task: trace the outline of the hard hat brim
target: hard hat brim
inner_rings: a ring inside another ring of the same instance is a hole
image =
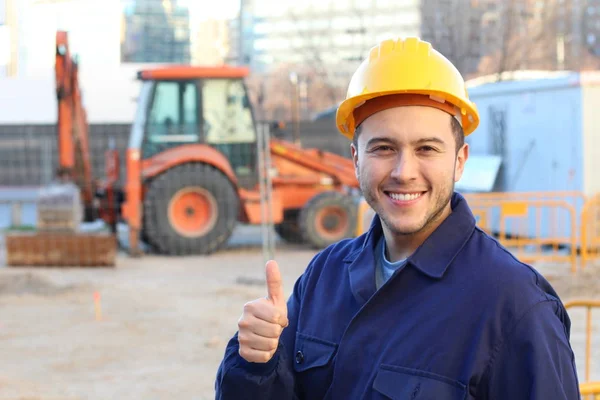
[[[469,135],[476,129],[479,124],[479,115],[475,104],[465,101],[446,92],[420,89],[422,90],[383,91],[367,93],[362,95],[355,96],[345,100],[340,104],[336,113],[336,125],[341,134],[352,140],[356,128],[354,114],[354,110],[368,100],[384,96],[396,94],[418,94],[430,96],[438,100],[443,100],[456,107],[460,110],[460,120],[465,136]],[[428,106],[428,103],[423,105]]]

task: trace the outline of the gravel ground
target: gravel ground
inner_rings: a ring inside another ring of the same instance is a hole
[[[234,333],[243,303],[264,295],[264,263],[260,249],[228,251],[209,257],[194,257],[174,259],[150,256],[138,259],[121,258],[116,269],[62,269],[0,268],[0,344],[3,366],[0,370],[0,399],[40,400],[65,399],[214,399],[213,385],[215,374],[227,340]],[[286,290],[291,290],[294,282],[314,255],[312,251],[289,249],[278,253]],[[100,293],[100,320],[96,320],[94,292]]]
[[[193,399],[214,399],[214,377],[227,340],[234,332],[243,304],[266,293],[264,286],[264,262],[260,248],[227,250],[208,257],[166,258],[151,256],[136,259],[122,256],[115,269],[60,269],[0,268],[0,344],[2,363],[0,371],[0,400]],[[540,271],[547,275],[565,301],[574,298],[600,296],[600,268],[590,268],[573,278],[566,268],[540,266]],[[285,289],[289,293],[295,280],[303,271],[315,251],[292,248],[280,248],[276,255],[283,273]],[[575,309],[572,313],[573,323],[573,341],[578,360],[579,371],[583,375],[584,313]],[[600,310],[596,315],[594,351],[596,360],[600,360]],[[100,295],[101,319],[96,321],[94,296],[96,292]],[[593,378],[600,379],[600,363],[592,363]]]

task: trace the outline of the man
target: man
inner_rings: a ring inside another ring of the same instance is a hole
[[[346,98],[337,111],[337,125],[342,134],[352,139],[351,151],[365,201],[377,212],[368,233],[333,245],[316,255],[294,286],[293,293],[286,303],[277,262],[267,263],[267,297],[246,304],[238,324],[239,330],[229,342],[216,379],[216,399],[495,399],[502,400],[539,399],[579,399],[577,374],[569,341],[570,320],[556,293],[545,279],[476,227],[473,215],[463,197],[454,192],[454,183],[460,179],[469,152],[463,138],[475,130],[479,121],[476,106],[469,101],[463,79],[453,65],[426,42],[413,38],[384,41],[374,48],[352,77]]]

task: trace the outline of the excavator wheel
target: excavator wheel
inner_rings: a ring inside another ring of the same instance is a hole
[[[304,207],[301,211],[298,219],[300,228],[306,242],[310,244],[313,248],[320,249],[324,248],[342,239],[356,236],[357,212],[357,206],[352,198],[342,193],[331,191],[323,192],[313,197]]]
[[[300,244],[304,243],[304,237],[298,223],[299,210],[296,209],[284,210],[284,219],[280,224],[275,224],[274,228],[278,235],[284,240],[289,243],[296,244]]]
[[[210,254],[223,246],[230,237],[238,219],[239,209],[239,199],[236,189],[227,177],[212,166],[198,163],[190,163],[173,168],[162,174],[149,183],[144,203],[144,217],[145,235],[152,246],[161,254],[180,255]]]

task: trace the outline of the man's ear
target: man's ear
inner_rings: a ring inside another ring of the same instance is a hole
[[[356,178],[358,179],[359,177],[358,156],[358,150],[354,143],[351,143],[351,154],[354,166]]]
[[[469,146],[466,142],[458,152],[455,164],[455,171],[454,178],[455,182],[459,181],[463,174],[465,165],[469,155]]]

